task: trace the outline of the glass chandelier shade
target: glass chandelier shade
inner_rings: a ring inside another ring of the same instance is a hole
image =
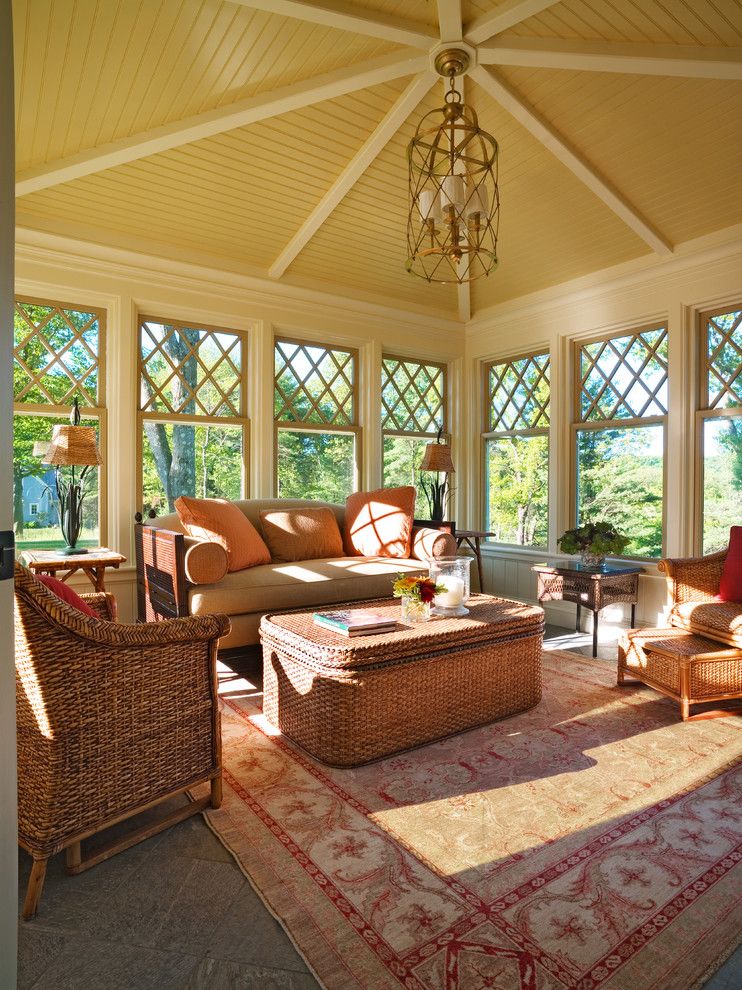
[[[409,184],[409,210],[407,228],[408,256],[406,266],[408,271],[430,282],[453,283],[469,282],[488,274],[497,266],[497,242],[499,218],[498,163],[498,146],[493,137],[480,129],[475,111],[464,104],[451,74],[450,90],[446,95],[444,106],[429,112],[422,119],[408,148]]]

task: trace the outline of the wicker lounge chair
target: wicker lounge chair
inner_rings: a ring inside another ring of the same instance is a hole
[[[739,710],[735,704],[742,696],[742,603],[716,601],[727,550],[703,557],[661,560],[658,567],[666,576],[672,604],[668,626],[663,628],[632,630],[622,635],[618,651],[618,684],[638,680],[679,701],[682,719],[704,718]],[[720,709],[691,716],[691,706],[701,702],[724,702]]]
[[[18,563],[15,573],[19,842],[34,858],[23,910],[25,920],[37,911],[49,857],[66,848],[68,873],[78,873],[208,806],[217,807],[221,800],[221,751],[215,659],[218,639],[229,631],[229,619],[218,615],[178,619],[152,624],[126,625],[113,622],[113,599],[104,593],[82,596],[101,618],[92,619],[58,599]],[[182,807],[82,857],[81,842],[96,833],[207,780],[211,795]]]

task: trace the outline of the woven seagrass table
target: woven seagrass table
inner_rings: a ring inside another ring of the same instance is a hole
[[[353,767],[526,710],[541,700],[541,661],[544,619],[542,608],[477,594],[468,603],[470,615],[460,618],[436,618],[416,626],[399,625],[392,633],[350,638],[314,625],[311,612],[301,611],[263,616],[261,624],[264,664],[264,714],[270,722],[322,763],[340,767]],[[394,598],[342,606],[369,610],[399,619],[401,606]]]

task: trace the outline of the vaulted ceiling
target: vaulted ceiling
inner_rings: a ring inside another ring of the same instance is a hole
[[[17,116],[18,224],[354,297],[465,318],[495,303],[650,253],[667,254],[684,241],[742,222],[742,0],[229,0],[14,0]],[[407,145],[422,114],[442,102],[443,86],[431,69],[430,50],[461,37],[477,49],[477,64],[464,80],[465,96],[500,146],[501,213],[498,269],[468,289],[429,284],[406,273]]]

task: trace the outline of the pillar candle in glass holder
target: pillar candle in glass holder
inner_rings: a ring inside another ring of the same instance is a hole
[[[470,585],[470,578],[469,571],[472,558],[467,556],[459,556],[434,559],[429,561],[429,576],[434,579],[437,585],[445,589],[435,596],[433,614],[447,617],[467,615],[469,610],[464,606],[469,597]]]

